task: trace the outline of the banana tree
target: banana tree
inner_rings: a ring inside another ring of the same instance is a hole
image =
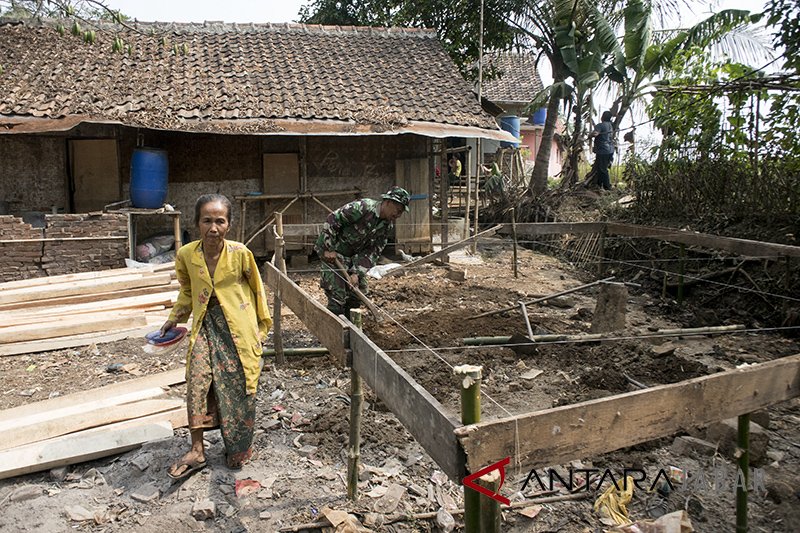
[[[620,65],[617,61],[607,70],[608,78],[619,85],[620,93],[613,106],[616,110],[615,129],[617,129],[633,104],[649,91],[677,52],[690,49],[694,47],[707,48],[713,44],[719,43],[726,37],[759,20],[762,15],[743,10],[729,9],[718,12],[688,29],[679,31],[670,37],[660,42],[655,40],[653,31],[654,9],[652,0],[628,0],[623,10],[624,28],[623,44],[624,54],[624,67],[620,69]]]

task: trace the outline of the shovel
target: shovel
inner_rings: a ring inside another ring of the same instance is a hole
[[[383,320],[377,308],[360,290],[360,289],[352,284],[346,269],[338,257],[334,259],[335,265],[339,270],[341,275],[345,280],[351,289],[356,295],[362,303],[364,303],[375,318],[376,322],[381,323]]]

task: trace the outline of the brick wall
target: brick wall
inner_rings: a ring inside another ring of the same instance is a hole
[[[45,215],[46,226],[42,229],[32,227],[20,218],[9,216],[0,216],[0,250],[0,278],[5,281],[35,277],[124,267],[124,260],[127,256],[128,245],[127,236],[127,216],[115,214],[90,215],[86,214]],[[8,243],[8,240],[37,239],[60,239],[48,241]],[[103,237],[122,237],[115,239],[103,239]]]
[[[31,239],[39,239],[43,237],[43,230],[39,228],[34,228],[20,218],[4,214],[0,219],[0,281],[8,281],[31,278],[44,275],[41,265],[42,242],[29,242],[7,243],[8,240]]]

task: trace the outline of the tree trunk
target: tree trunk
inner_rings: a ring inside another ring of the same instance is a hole
[[[575,114],[573,135],[568,148],[568,166],[563,178],[562,186],[571,186],[578,181],[578,167],[580,155],[583,149],[582,113],[583,95],[580,91],[577,96],[575,106],[573,110]]]
[[[529,189],[536,195],[543,193],[547,188],[547,182],[551,149],[558,113],[558,109],[561,98],[556,91],[552,91],[548,105],[546,120],[542,134],[541,143],[537,152],[534,167],[529,184]]]

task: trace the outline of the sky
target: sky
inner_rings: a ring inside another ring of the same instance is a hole
[[[107,4],[114,9],[118,9],[124,14],[142,21],[161,21],[184,22],[218,21],[243,23],[250,22],[293,22],[297,20],[300,7],[310,3],[310,0],[106,0]],[[714,10],[730,8],[757,10],[763,6],[764,0],[713,0]],[[708,16],[710,9],[698,6],[692,9],[685,7],[682,14],[682,23],[690,24]]]
[[[252,22],[296,22],[301,5],[310,4],[309,0],[115,0],[106,0],[107,5],[141,21],[186,22],[220,21],[241,23]]]

